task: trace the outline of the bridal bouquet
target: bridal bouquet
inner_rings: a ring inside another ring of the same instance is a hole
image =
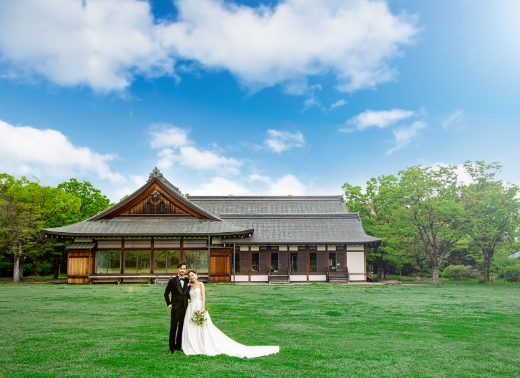
[[[206,320],[205,313],[204,313],[201,311],[195,310],[190,320],[193,323],[199,326],[202,326]]]

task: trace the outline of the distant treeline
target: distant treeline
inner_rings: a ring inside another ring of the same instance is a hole
[[[383,244],[367,255],[368,262],[374,265],[379,277],[389,272],[431,276],[434,283],[439,283],[439,273],[446,268],[445,275],[454,278],[480,276],[482,281],[490,281],[490,275],[500,274],[514,280],[520,275],[519,259],[509,258],[512,253],[519,250],[520,208],[519,187],[496,179],[496,173],[502,169],[499,163],[487,164],[483,161],[467,162],[462,166],[471,182],[459,182],[456,166],[429,167],[413,166],[401,171],[396,175],[383,175],[369,180],[365,189],[345,183],[343,187],[349,211],[359,212],[366,232],[383,240]]]
[[[31,180],[25,177],[18,179],[6,173],[0,175],[0,276],[13,276],[13,281],[18,282],[23,278],[24,272],[33,276],[53,274],[58,279],[59,267],[65,256],[65,243],[47,237],[41,232],[41,228],[47,228],[63,226],[87,219],[111,206],[109,199],[87,181],[80,182],[74,178],[55,187],[41,185],[37,179]]]

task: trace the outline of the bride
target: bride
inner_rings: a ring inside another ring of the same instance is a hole
[[[234,341],[221,332],[212,322],[208,312],[205,311],[205,289],[203,283],[197,281],[197,273],[193,270],[188,271],[188,277],[190,281],[190,295],[191,301],[187,307],[182,335],[182,349],[186,355],[194,355],[201,354],[211,356],[222,354],[244,358],[251,358],[269,355],[279,352],[279,346],[245,346]],[[200,326],[190,321],[195,311],[202,311],[205,315],[206,321]]]

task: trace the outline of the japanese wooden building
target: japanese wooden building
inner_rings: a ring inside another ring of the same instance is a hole
[[[342,196],[190,196],[186,197],[155,168],[146,184],[122,201],[88,220],[67,226],[42,230],[49,237],[72,239],[68,247],[68,283],[116,282],[123,283],[163,280],[177,273],[177,262],[185,261],[188,269],[195,269],[203,280],[210,282],[234,282],[238,283],[343,282],[366,281],[366,248],[378,246],[382,240],[365,234],[358,213],[348,213]]]

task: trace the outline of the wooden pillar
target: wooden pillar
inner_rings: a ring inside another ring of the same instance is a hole
[[[252,255],[251,248],[252,247],[248,246],[248,280],[250,283],[251,279],[251,273],[252,259]]]
[[[309,281],[310,263],[310,253],[307,247],[305,248],[306,262],[306,269],[307,281]]]
[[[125,252],[124,247],[125,249],[124,242],[124,238],[122,238],[121,246],[121,250],[120,267],[120,274],[124,274],[125,273],[124,269],[125,265]]]
[[[184,237],[181,237],[180,242],[179,259],[179,263],[184,262],[184,256],[183,245]],[[209,272],[209,269],[208,270]]]
[[[208,263],[208,276],[207,280],[208,284],[210,281],[210,274],[211,268],[210,270],[211,260],[211,237],[212,236],[208,235]]]
[[[151,241],[151,245],[150,262],[150,273],[153,274],[154,272],[154,262],[155,258],[154,253],[154,238],[152,237]]]

